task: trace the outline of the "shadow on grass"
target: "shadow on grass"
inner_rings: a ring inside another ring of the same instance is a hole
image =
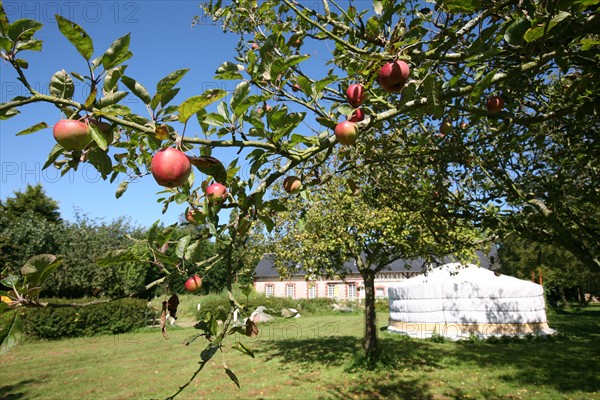
[[[27,394],[26,394],[21,391],[26,385],[31,384],[37,382],[34,380],[25,380],[9,385],[5,385],[0,382],[0,400],[16,400],[29,398]]]
[[[513,372],[504,374],[501,378],[506,381],[532,385],[546,385],[564,393],[576,391],[593,392],[600,392],[600,376],[597,369],[600,364],[600,308],[594,310],[582,311],[551,316],[549,324],[560,332],[558,336],[544,337],[516,340],[500,340],[496,343],[458,343],[450,357],[462,363],[474,363],[485,368],[510,368]]]
[[[596,335],[600,335],[600,306],[595,306],[589,308],[576,311],[555,311],[553,314],[549,315],[550,325],[553,329],[557,330],[559,334],[584,338]]]
[[[316,394],[316,398],[340,399],[357,398],[413,399],[434,399],[429,386],[420,380],[401,376],[400,371],[407,370],[430,370],[442,367],[437,362],[442,351],[431,352],[430,343],[415,341],[401,337],[385,337],[379,336],[380,357],[376,373],[378,379],[373,379],[374,374],[358,367],[351,362],[361,350],[361,339],[353,336],[340,336],[278,341],[270,343],[261,357],[266,361],[284,362],[290,369],[301,369],[305,371],[318,370],[330,367],[345,367],[346,372],[351,372],[352,379],[341,377],[342,384],[330,384],[325,386],[326,392]]]
[[[342,387],[328,388],[328,393],[327,397],[319,397],[322,399],[347,399],[351,398],[356,399],[400,399],[423,400],[431,400],[435,398],[430,391],[429,385],[414,379],[408,379],[396,376],[390,380],[373,380],[371,375],[371,378],[358,379],[358,382],[348,386]]]
[[[332,337],[276,341],[269,344],[264,351],[264,357],[266,361],[271,360],[295,364],[310,369],[330,366],[343,366],[350,367],[352,361],[361,350],[361,338],[350,336],[336,336]],[[423,367],[436,368],[440,366],[437,361],[440,357],[439,350],[434,354],[429,347],[429,342],[419,342],[403,338],[379,337],[380,358],[377,367],[392,370]],[[361,368],[353,368],[353,371],[357,371]]]

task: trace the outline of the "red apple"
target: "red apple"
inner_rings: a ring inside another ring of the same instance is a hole
[[[254,50],[258,50],[259,49],[259,45],[256,43],[252,43],[251,47],[253,51]]]
[[[497,113],[501,111],[504,105],[504,100],[501,96],[495,95],[488,97],[486,101],[486,106],[487,110],[491,113]]]
[[[197,212],[195,209],[191,208],[189,208],[186,214],[186,219],[188,223],[192,224],[196,224],[196,222],[195,217]]]
[[[185,288],[187,291],[192,293],[197,291],[201,288],[202,284],[202,279],[198,275],[194,275],[186,280],[185,285],[184,283]]]
[[[294,84],[292,87],[292,91],[297,92],[301,90],[301,88],[299,84]]]
[[[346,89],[346,94],[348,102],[351,106],[355,108],[360,106],[364,102],[366,98],[366,94],[364,88],[362,84],[352,84]]]
[[[441,123],[439,128],[439,132],[442,138],[443,137],[449,134],[453,131],[453,127],[450,121],[446,120]]]
[[[205,194],[207,198],[210,203],[220,203],[227,198],[227,190],[225,186],[219,183],[213,183],[207,187]]]
[[[298,193],[301,189],[302,187],[302,183],[300,179],[296,176],[289,176],[284,179],[283,183],[283,187],[286,192],[292,194]]]
[[[336,137],[338,142],[344,145],[351,145],[355,144],[357,135],[358,133],[358,129],[357,125],[353,122],[349,121],[344,121],[337,124],[334,130],[334,133]]]
[[[387,63],[380,69],[377,80],[384,90],[388,92],[393,93],[401,91],[407,81],[410,74],[410,69],[407,63],[398,59],[397,61]]]
[[[175,148],[168,148],[158,151],[153,157],[151,163],[151,172],[157,183],[163,186],[171,188],[183,185],[187,180],[191,172],[191,164],[187,156],[181,151]]]
[[[363,109],[357,108],[352,114],[348,121],[353,122],[359,122],[364,120],[364,112],[361,110]]]
[[[54,126],[53,131],[53,135],[56,141],[64,148],[70,150],[82,150],[93,141],[89,127],[86,123],[76,120],[64,119],[57,122]]]

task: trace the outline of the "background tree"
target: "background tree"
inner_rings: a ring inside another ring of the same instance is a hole
[[[28,184],[24,192],[19,191],[15,191],[13,197],[8,197],[3,203],[0,199],[0,211],[9,219],[15,219],[20,217],[27,212],[33,213],[37,218],[41,218],[50,222],[61,222],[58,203],[54,200],[47,196],[41,184],[32,185]]]
[[[56,254],[64,255],[64,260],[61,268],[56,270],[49,278],[47,287],[43,294],[50,296],[73,298],[102,295],[111,297],[123,295],[133,288],[138,288],[147,283],[147,278],[155,273],[150,265],[142,263],[99,267],[96,262],[110,252],[132,248],[135,244],[135,239],[142,240],[143,236],[142,229],[134,227],[123,217],[107,223],[93,220],[84,214],[77,214],[75,223],[66,222],[58,241],[59,246]]]
[[[422,258],[425,263],[433,263],[446,256],[453,256],[463,260],[471,259],[477,246],[481,246],[479,233],[472,226],[446,226],[442,233],[428,229],[426,220],[420,213],[398,212],[380,203],[374,191],[360,185],[360,181],[351,178],[346,179],[338,174],[330,177],[327,183],[313,190],[291,198],[286,202],[287,210],[277,214],[274,228],[266,238],[266,247],[275,257],[275,264],[284,276],[300,270],[305,272],[307,280],[325,276],[330,277],[347,274],[345,262],[354,261],[364,282],[365,325],[363,347],[366,362],[372,365],[377,359],[378,353],[374,282],[376,275],[395,261],[402,259],[408,260]]]
[[[512,236],[504,239],[498,250],[501,266],[501,272],[523,279],[533,279],[537,282],[542,281],[549,304],[553,307],[568,305],[572,300],[582,305],[586,303],[585,295],[600,296],[600,276],[587,268],[576,258],[570,253],[560,247],[522,239]]]
[[[59,248],[59,239],[62,234],[63,228],[57,202],[46,195],[41,185],[38,184],[34,186],[28,184],[24,192],[16,191],[13,196],[7,197],[4,201],[0,201],[0,269],[7,268],[15,273],[28,259],[35,255],[45,253],[56,253]]]

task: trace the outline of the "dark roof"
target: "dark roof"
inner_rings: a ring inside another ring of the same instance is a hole
[[[403,259],[397,260],[383,270],[391,272],[415,272],[420,273],[426,268],[427,262],[425,258],[418,258],[414,259]],[[260,278],[271,277],[278,277],[280,276],[274,265],[274,260],[275,256],[272,254],[265,254],[259,262],[255,270],[254,277]],[[476,251],[479,258],[479,266],[484,268],[493,270],[498,268],[497,251],[496,247],[492,246],[491,252],[487,255],[480,251]],[[352,260],[345,263],[344,268],[348,273],[358,273],[358,269],[355,261]],[[455,262],[454,258],[447,256],[438,260],[436,264],[441,265],[448,263]],[[292,274],[295,276],[304,276],[305,272],[301,270]]]

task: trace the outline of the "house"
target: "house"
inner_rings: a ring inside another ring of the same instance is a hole
[[[343,278],[339,277],[321,278],[313,280],[306,280],[304,271],[299,271],[288,278],[282,279],[274,265],[274,256],[270,254],[265,254],[257,265],[253,279],[254,288],[259,293],[263,293],[267,296],[286,297],[297,299],[330,298],[338,300],[359,300],[365,298],[364,283],[354,260],[345,263],[345,270],[348,271]],[[423,259],[415,259],[411,260],[397,260],[375,276],[375,298],[387,298],[388,287],[393,286],[409,278],[420,274],[427,269],[427,262]],[[483,252],[478,252],[480,266],[492,270],[497,269],[496,260],[496,249],[494,246],[487,257]],[[440,263],[444,264],[452,261],[448,259]]]

